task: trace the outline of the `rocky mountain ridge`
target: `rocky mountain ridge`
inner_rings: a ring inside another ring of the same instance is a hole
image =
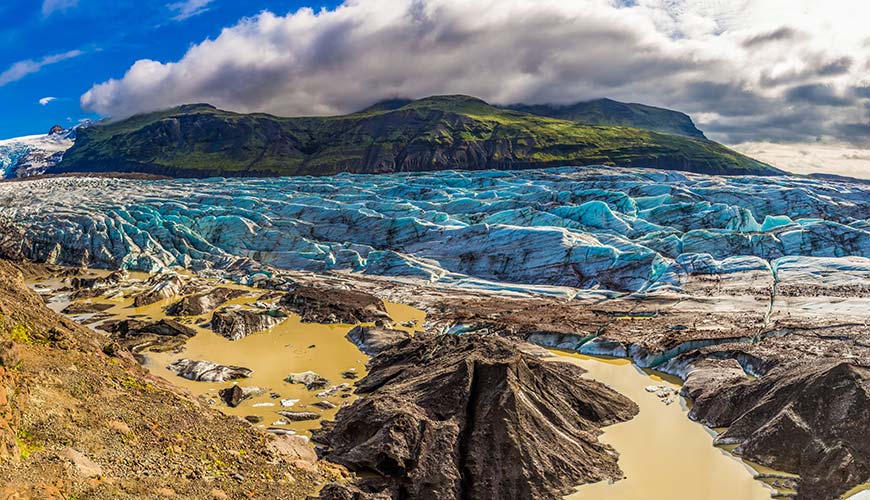
[[[265,114],[241,114],[224,111],[205,104],[187,105],[164,111],[135,116],[118,122],[98,124],[82,129],[77,141],[51,173],[109,171],[149,173],[176,177],[326,175],[341,173],[380,173],[458,169],[466,170],[528,168],[567,165],[609,164],[624,167],[646,167],[723,174],[781,175],[785,172],[752,159],[696,134],[677,135],[631,126],[655,128],[656,118],[648,114],[636,119],[638,112],[631,107],[628,119],[618,115],[626,110],[601,110],[585,115],[556,112],[549,108],[539,108],[567,118],[563,119],[492,106],[474,97],[455,95],[385,103],[345,116],[281,118]],[[670,119],[673,112],[658,110]],[[582,118],[594,124],[581,123]]]

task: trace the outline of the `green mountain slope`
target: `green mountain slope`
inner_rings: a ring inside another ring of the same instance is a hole
[[[455,169],[498,169],[597,164],[675,169],[718,174],[782,174],[779,170],[749,158],[712,141],[619,126],[595,126],[494,107],[478,99],[465,96],[441,96],[383,106],[344,116],[284,118],[263,114],[239,114],[223,111],[208,105],[188,105],[160,112],[136,116],[119,122],[80,129],[76,142],[53,172],[129,171],[189,177],[225,176],[326,175],[340,172],[369,173]]]
[[[529,105],[519,104],[510,106],[506,108],[537,115],[569,120],[592,125],[613,125],[639,128],[659,132],[699,138],[705,138],[703,132],[697,128],[691,118],[685,114],[677,111],[634,103],[624,103],[608,99],[598,99],[567,105]]]

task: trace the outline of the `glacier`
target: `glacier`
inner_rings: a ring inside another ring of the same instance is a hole
[[[870,185],[798,177],[721,177],[660,170],[594,166],[516,171],[470,171],[318,177],[141,181],[99,178],[54,178],[0,185],[0,248],[13,248],[30,258],[57,264],[155,272],[169,268],[241,270],[240,281],[252,283],[282,269],[322,272],[337,271],[414,278],[447,285],[475,283],[481,286],[539,291],[544,287],[600,291],[606,293],[689,293],[705,295],[813,288],[814,293],[840,293],[835,290],[870,291]]]
[[[44,173],[51,167],[59,163],[66,151],[73,145],[75,138],[75,129],[66,130],[56,126],[47,134],[41,134],[8,139],[0,140],[0,179],[40,175]]]

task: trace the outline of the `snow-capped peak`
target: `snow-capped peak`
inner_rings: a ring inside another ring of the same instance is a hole
[[[0,178],[23,177],[43,174],[46,170],[55,165],[62,159],[64,153],[73,145],[75,138],[75,129],[65,129],[56,124],[50,129],[48,134],[41,134],[8,139],[0,140]]]

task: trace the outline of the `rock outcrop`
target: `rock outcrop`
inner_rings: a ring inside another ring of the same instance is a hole
[[[347,324],[368,323],[389,318],[382,301],[376,297],[364,292],[334,288],[329,289],[304,286],[300,286],[282,298],[280,304],[290,311],[300,315],[303,322],[324,323],[343,323]]]
[[[442,500],[507,498],[526,499],[556,498],[569,492],[577,484],[621,477],[614,450],[596,441],[601,427],[630,419],[638,410],[634,403],[599,383],[581,377],[583,370],[572,365],[544,361],[520,352],[517,342],[497,337],[447,335],[438,337],[422,336],[399,343],[372,360],[369,375],[357,384],[361,399],[338,412],[334,423],[325,423],[314,439],[324,445],[323,454],[327,459],[368,474],[360,483],[363,489],[395,499],[406,498]]]
[[[230,340],[238,340],[252,334],[268,330],[288,319],[281,311],[261,311],[237,309],[233,310],[224,309],[214,313],[211,323],[212,330]]]
[[[737,444],[736,454],[775,469],[797,473],[801,476],[798,493],[800,499],[838,498],[852,487],[870,481],[870,369],[845,362],[829,363],[818,366],[800,365],[787,369],[773,371],[758,379],[737,382],[733,379],[708,380],[706,384],[695,383],[689,388],[695,399],[689,416],[711,427],[729,427],[716,441],[723,444]]]

